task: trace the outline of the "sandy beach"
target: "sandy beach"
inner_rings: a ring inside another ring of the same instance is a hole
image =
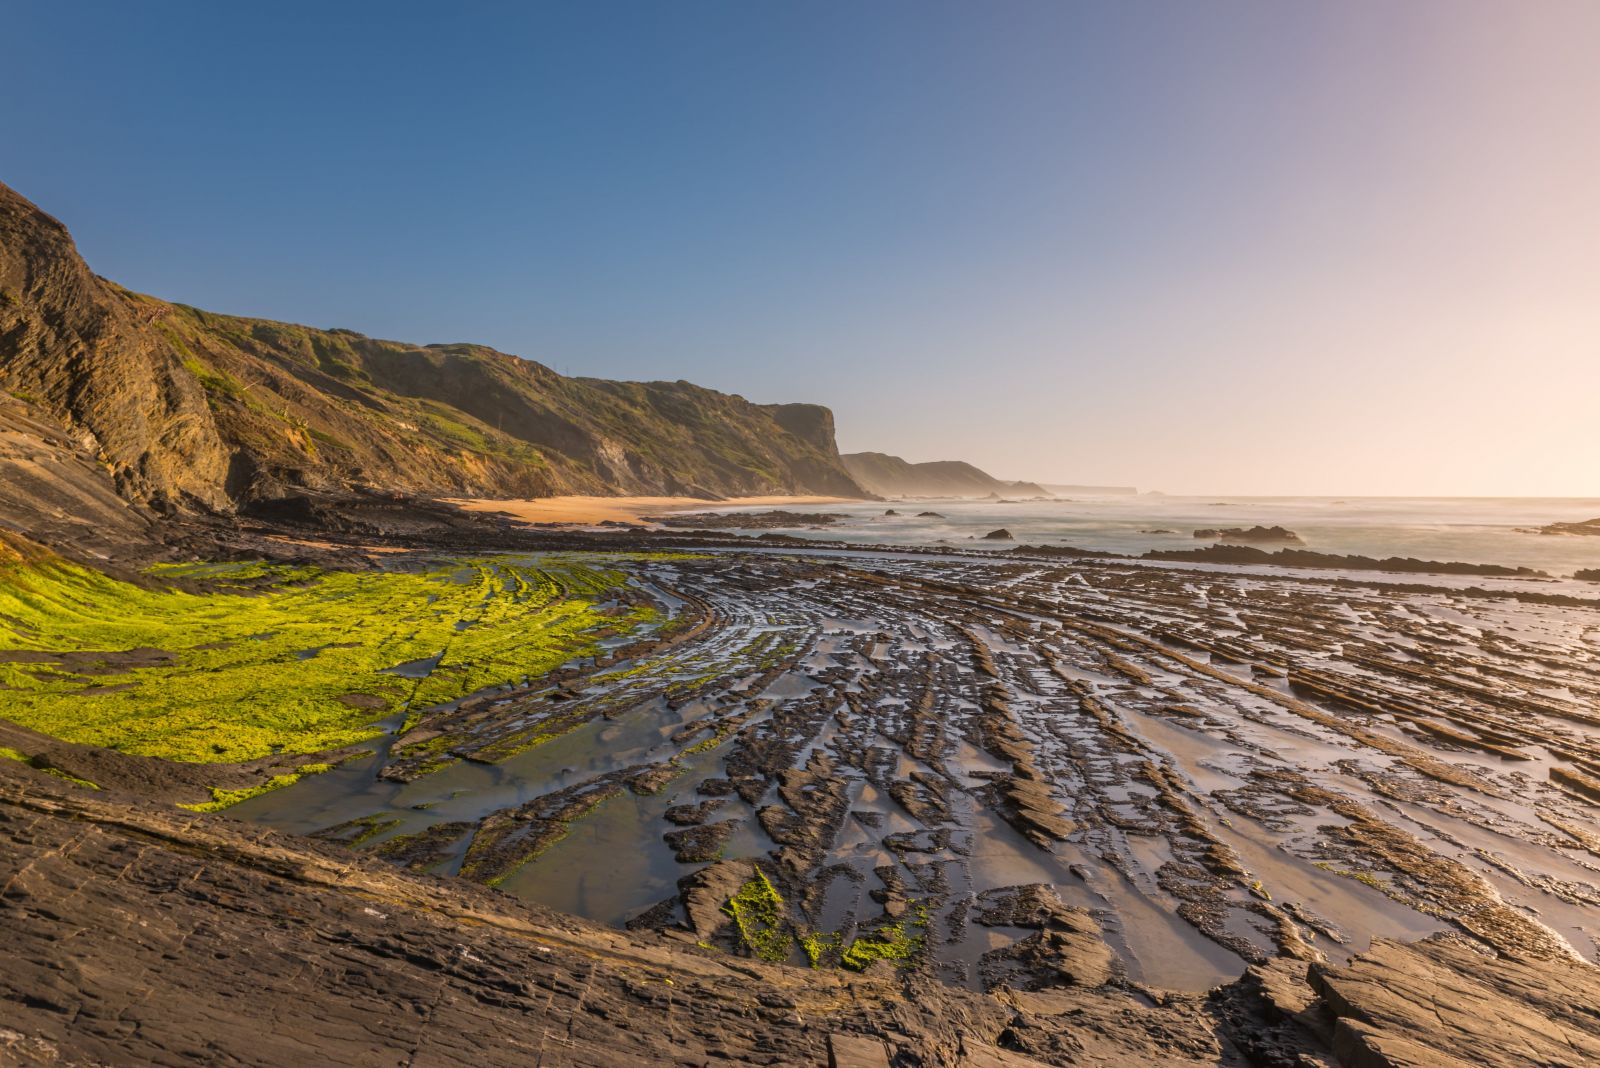
[[[520,500],[458,499],[451,501],[470,511],[505,513],[527,522],[590,525],[606,521],[639,522],[645,516],[674,512],[687,512],[745,507],[772,507],[861,502],[857,499],[825,496],[787,496],[776,495],[731,498],[716,500],[677,496],[604,497],[600,496],[562,496]]]

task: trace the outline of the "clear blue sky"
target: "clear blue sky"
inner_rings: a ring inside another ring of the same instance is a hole
[[[1127,482],[1171,491],[1600,494],[1600,4],[1558,1],[957,3],[190,4],[11,1],[5,22],[8,99],[0,115],[0,177],[68,224],[95,270],[139,290],[204,307],[420,341],[478,340],[578,375],[688,379],[763,401],[816,400],[836,409],[842,447],[972,460],[1010,477]]]

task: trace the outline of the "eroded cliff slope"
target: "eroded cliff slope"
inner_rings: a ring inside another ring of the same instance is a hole
[[[1001,480],[964,461],[937,461],[911,463],[899,457],[881,453],[862,452],[842,456],[843,465],[857,483],[872,493],[888,496],[982,496],[990,494],[1005,496],[1048,496],[1047,491],[1033,483]]]
[[[806,404],[762,405],[683,382],[628,383],[562,376],[537,363],[471,344],[422,346],[370,338],[357,333],[215,314],[134,293],[92,274],[63,226],[12,190],[0,184],[0,389],[10,395],[7,419],[25,429],[12,451],[32,458],[36,442],[52,442],[107,478],[123,499],[153,510],[223,510],[308,489],[328,491],[367,488],[421,495],[532,496],[567,493],[732,495],[789,493],[861,495],[834,446],[832,416],[826,408]],[[10,484],[23,472],[13,457],[0,457]]]

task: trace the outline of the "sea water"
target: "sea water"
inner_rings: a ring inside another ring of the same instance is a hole
[[[792,506],[785,511],[842,514],[847,518],[820,528],[785,529],[781,532],[807,538],[881,544],[1004,549],[1021,543],[1136,554],[1155,549],[1193,549],[1213,543],[1193,536],[1196,529],[1282,525],[1300,535],[1306,549],[1327,553],[1531,567],[1561,577],[1580,569],[1600,568],[1600,536],[1544,535],[1536,529],[1555,522],[1579,522],[1600,517],[1600,498],[1221,497],[1130,494],[1050,500],[992,500],[937,498],[896,498],[881,502]],[[987,532],[1008,530],[1014,541],[985,541]]]

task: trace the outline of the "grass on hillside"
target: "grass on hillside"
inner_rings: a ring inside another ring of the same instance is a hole
[[[359,743],[380,733],[372,724],[399,712],[440,704],[494,685],[520,682],[594,650],[599,638],[655,621],[653,608],[608,602],[627,579],[619,557],[548,556],[534,563],[486,559],[464,560],[423,572],[341,572],[246,563],[162,566],[151,571],[155,578],[200,580],[212,593],[142,587],[58,560],[0,561],[0,716],[59,739],[181,761],[231,764],[276,754],[309,754]],[[418,679],[385,670],[438,656],[438,665]]]

